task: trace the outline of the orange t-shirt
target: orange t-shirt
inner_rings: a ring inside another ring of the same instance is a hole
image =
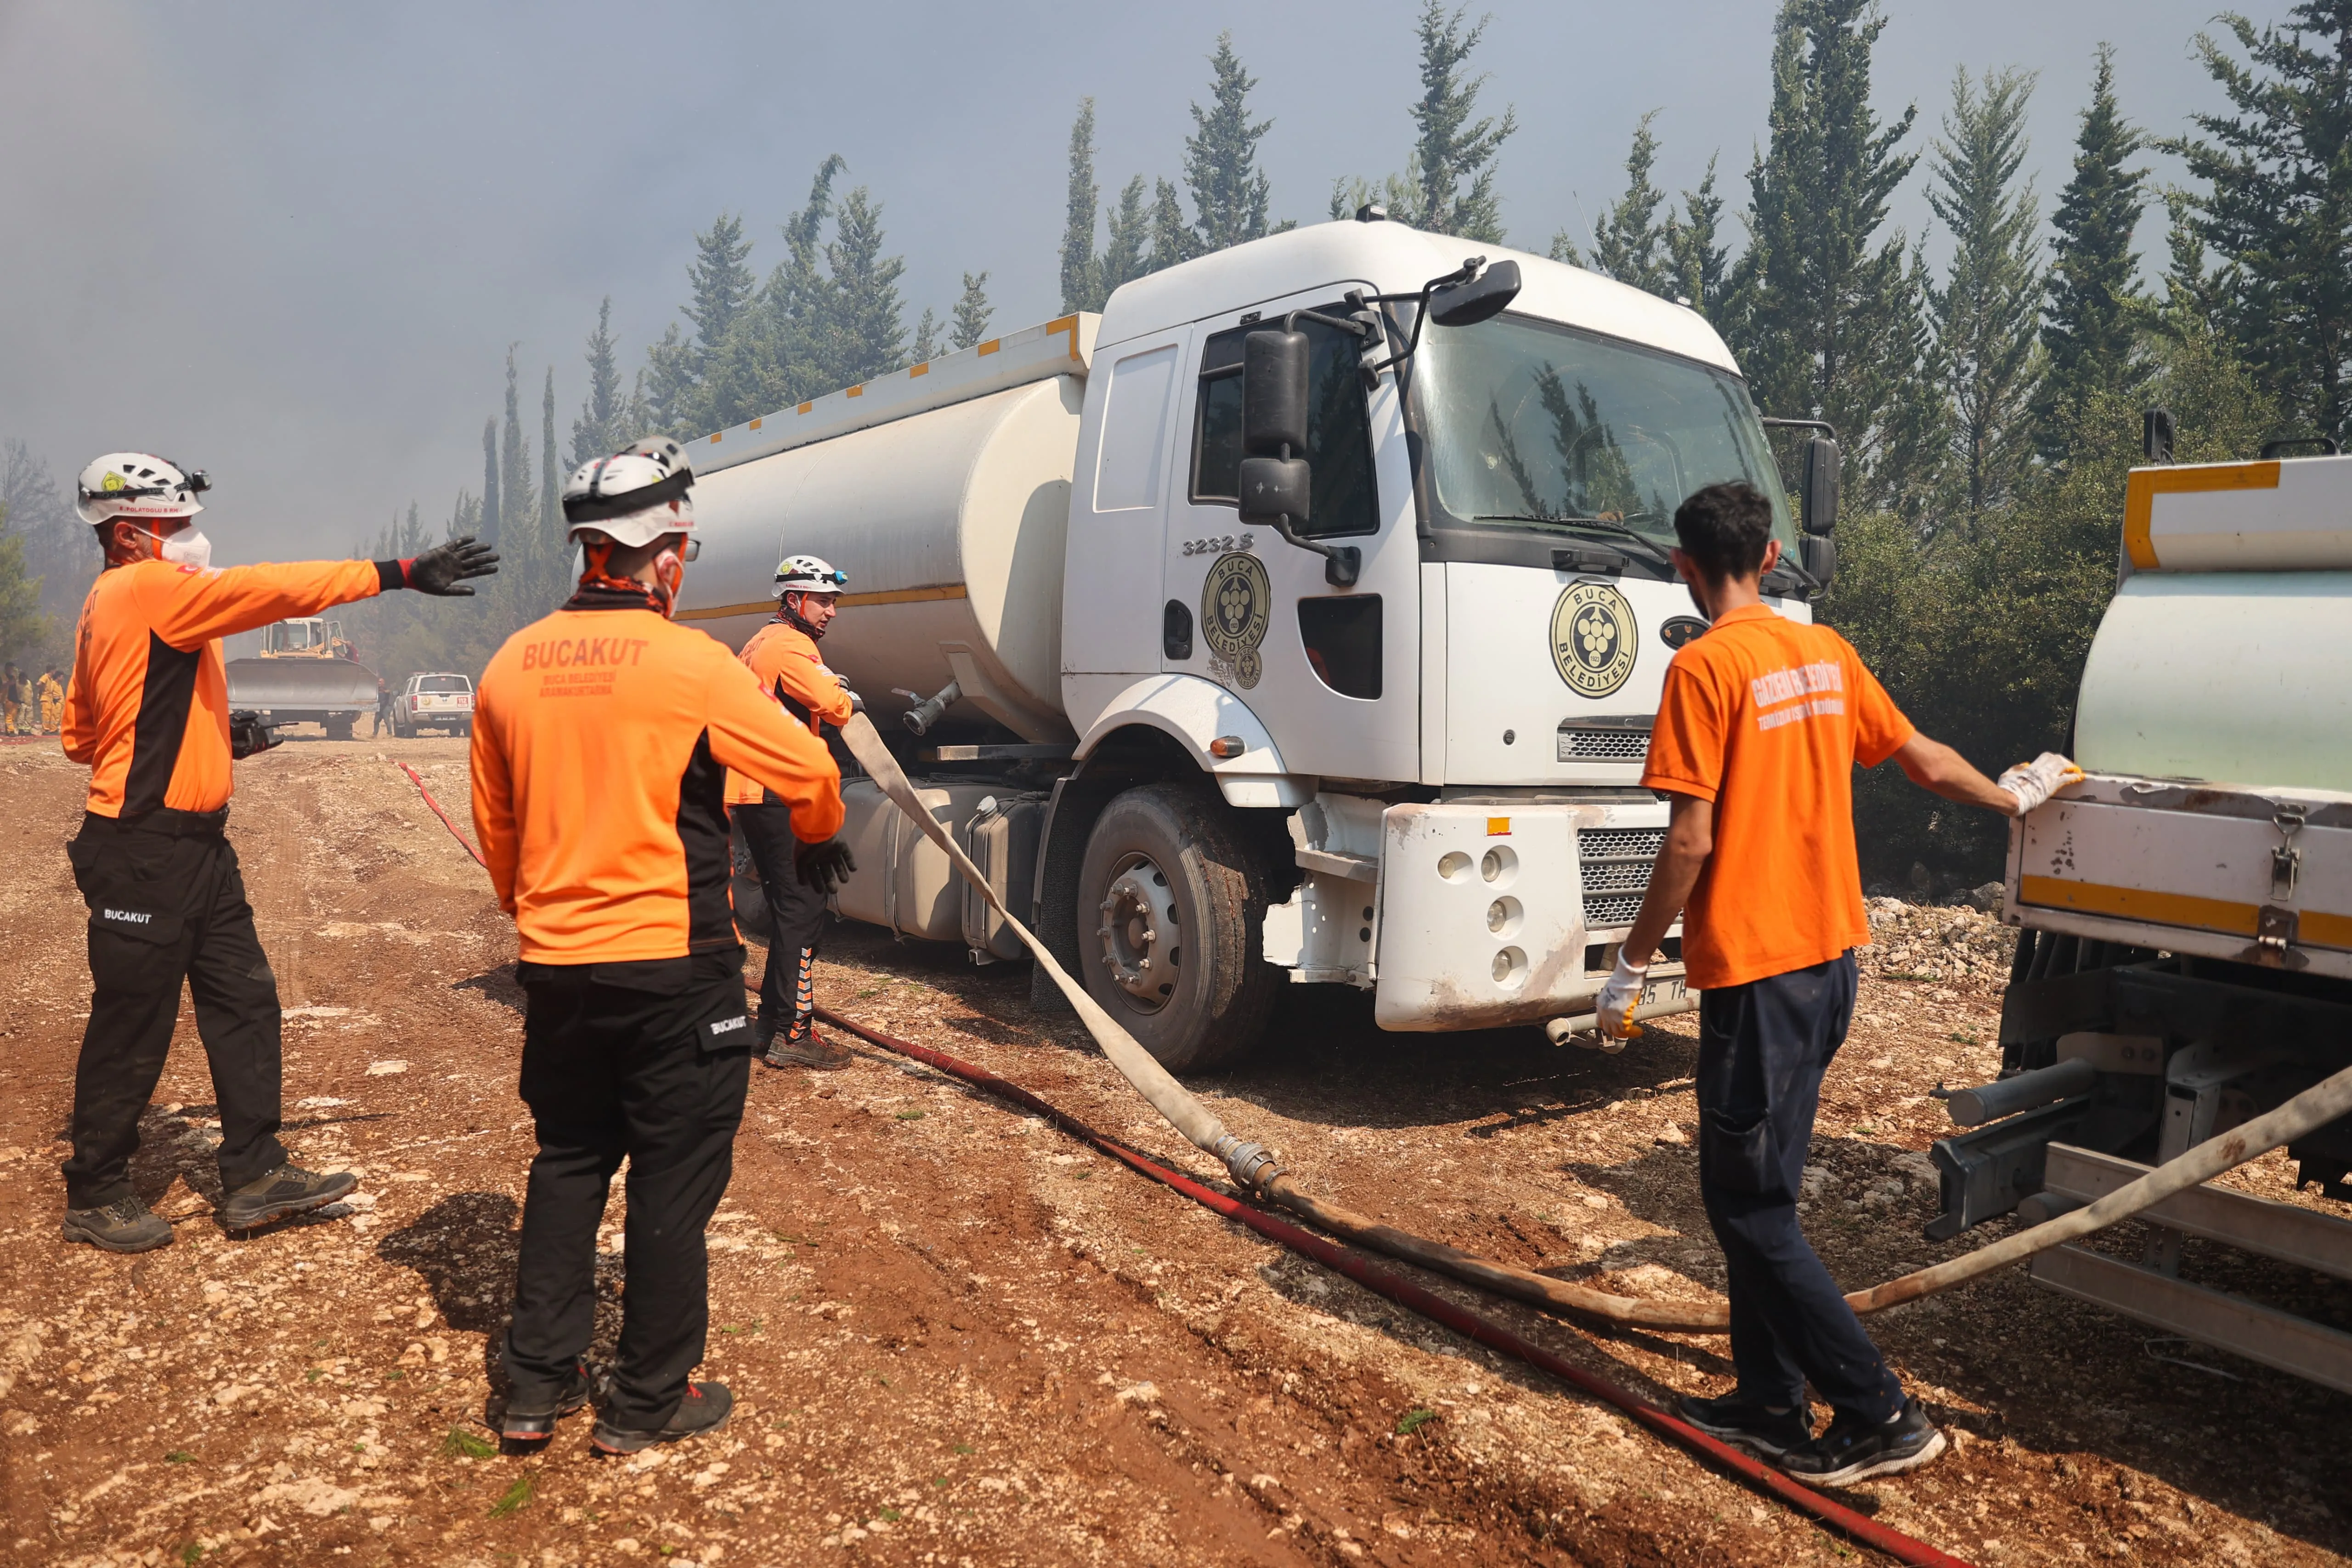
[[[854,711],[848,692],[824,663],[814,639],[782,620],[772,620],[749,639],[738,657],[795,719],[805,724],[820,738],[827,722],[838,729]],[[727,780],[727,802],[730,806],[748,804],[781,804],[781,798],[744,773],[730,769]]]
[[[1645,786],[1714,802],[1713,848],[1685,910],[1683,951],[1689,984],[1701,991],[1739,984],[1824,962],[1870,940],[1859,878],[1852,811],[1852,768],[1884,762],[1909,740],[1915,729],[1844,639],[1828,627],[1796,623],[1759,604],[1731,611],[1676,654],[1668,669],[1642,782]]]

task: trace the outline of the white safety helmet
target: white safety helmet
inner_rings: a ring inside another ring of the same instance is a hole
[[[688,494],[694,479],[686,454],[678,442],[664,437],[647,437],[617,453],[583,465],[565,484],[562,500],[570,536],[576,539],[583,531],[593,530],[626,547],[641,547],[668,533],[692,533],[694,514]]]
[[[785,558],[777,567],[771,595],[781,600],[785,594],[794,592],[835,595],[845,588],[848,580],[845,574],[820,558],[806,554],[797,554]]]
[[[76,512],[84,522],[96,526],[121,518],[142,520],[182,520],[205,510],[195,497],[211,487],[208,478],[203,470],[186,470],[178,465],[149,454],[115,451],[91,461],[79,476]]]

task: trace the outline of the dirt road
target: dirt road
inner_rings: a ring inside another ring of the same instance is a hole
[[[79,907],[60,847],[79,814],[82,774],[45,744],[0,749],[1,944],[12,967],[0,1092],[0,1558],[13,1563],[772,1563],[856,1558],[897,1563],[1778,1563],[1865,1557],[1606,1411],[1270,1246],[992,1100],[875,1051],[835,1075],[759,1072],[713,1240],[711,1374],[743,1402],[723,1436],[623,1462],[593,1462],[575,1422],[540,1461],[488,1458],[482,1436],[530,1135],[512,1085],[520,1034],[511,935],[478,870],[385,757],[409,760],[463,821],[462,742],[296,743],[242,767],[232,829],[286,1003],[288,1140],[305,1163],[363,1172],[354,1214],[233,1240],[211,1224],[210,1086],[186,1016],[136,1166],[141,1192],[178,1226],[173,1247],[131,1259],[59,1244],[57,1161],[87,994]],[[2352,1402],[2042,1292],[2016,1274],[1877,1320],[1873,1329],[1958,1440],[1941,1463],[1847,1500],[1975,1563],[2336,1563],[2352,1546],[2342,1459]],[[1719,1259],[1695,1202],[1690,1031],[1663,1026],[1620,1058],[1553,1050],[1532,1030],[1445,1037],[1382,1036],[1360,1005],[1301,991],[1258,1060],[1197,1084],[1232,1128],[1266,1142],[1336,1199],[1429,1235],[1627,1292],[1693,1296],[1720,1286]],[[1811,1228],[1834,1272],[1855,1286],[1961,1249],[1918,1239],[1934,1194],[1922,1152],[1947,1125],[1927,1089],[1992,1074],[2000,936],[1980,916],[1885,908],[1856,1031],[1831,1080],[1809,1180]],[[1183,1169],[1202,1169],[1065,1021],[1031,1014],[1025,971],[855,931],[836,935],[817,983],[827,1005],[984,1065]],[[1723,1386],[1720,1341],[1596,1334],[1504,1303],[1476,1303],[1522,1333],[1649,1394]],[[2188,1270],[2352,1325],[2344,1287],[2199,1252]],[[2243,1174],[2250,1190],[2286,1195],[2275,1158]],[[612,1251],[604,1333],[616,1328],[619,1252]]]

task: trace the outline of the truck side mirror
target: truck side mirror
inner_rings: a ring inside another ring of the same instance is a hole
[[[1837,560],[1837,550],[1834,539],[1827,535],[1809,533],[1801,538],[1800,547],[1801,563],[1806,573],[1824,588],[1830,584],[1835,574]]]
[[[2177,434],[2176,419],[2169,410],[2160,406],[2151,406],[2143,411],[2143,449],[2146,461],[2151,465],[2171,464]]]
[[[1505,259],[1486,267],[1475,279],[1433,291],[1428,306],[1430,319],[1439,326],[1454,327],[1470,326],[1490,319],[1510,306],[1522,288],[1521,273],[1515,261]]]
[[[1249,333],[1244,341],[1243,405],[1243,440],[1245,455],[1263,457],[1303,456],[1307,444],[1310,356],[1308,342],[1303,331],[1268,329]]]
[[[1825,538],[1834,531],[1841,497],[1842,457],[1836,440],[1817,435],[1807,441],[1803,455],[1801,484],[1803,528],[1808,534]]]

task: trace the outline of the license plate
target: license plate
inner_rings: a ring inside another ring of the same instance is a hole
[[[1677,1003],[1685,999],[1688,994],[1685,979],[1679,975],[1645,983],[1636,1005],[1637,1009],[1648,1007],[1654,1005]]]

